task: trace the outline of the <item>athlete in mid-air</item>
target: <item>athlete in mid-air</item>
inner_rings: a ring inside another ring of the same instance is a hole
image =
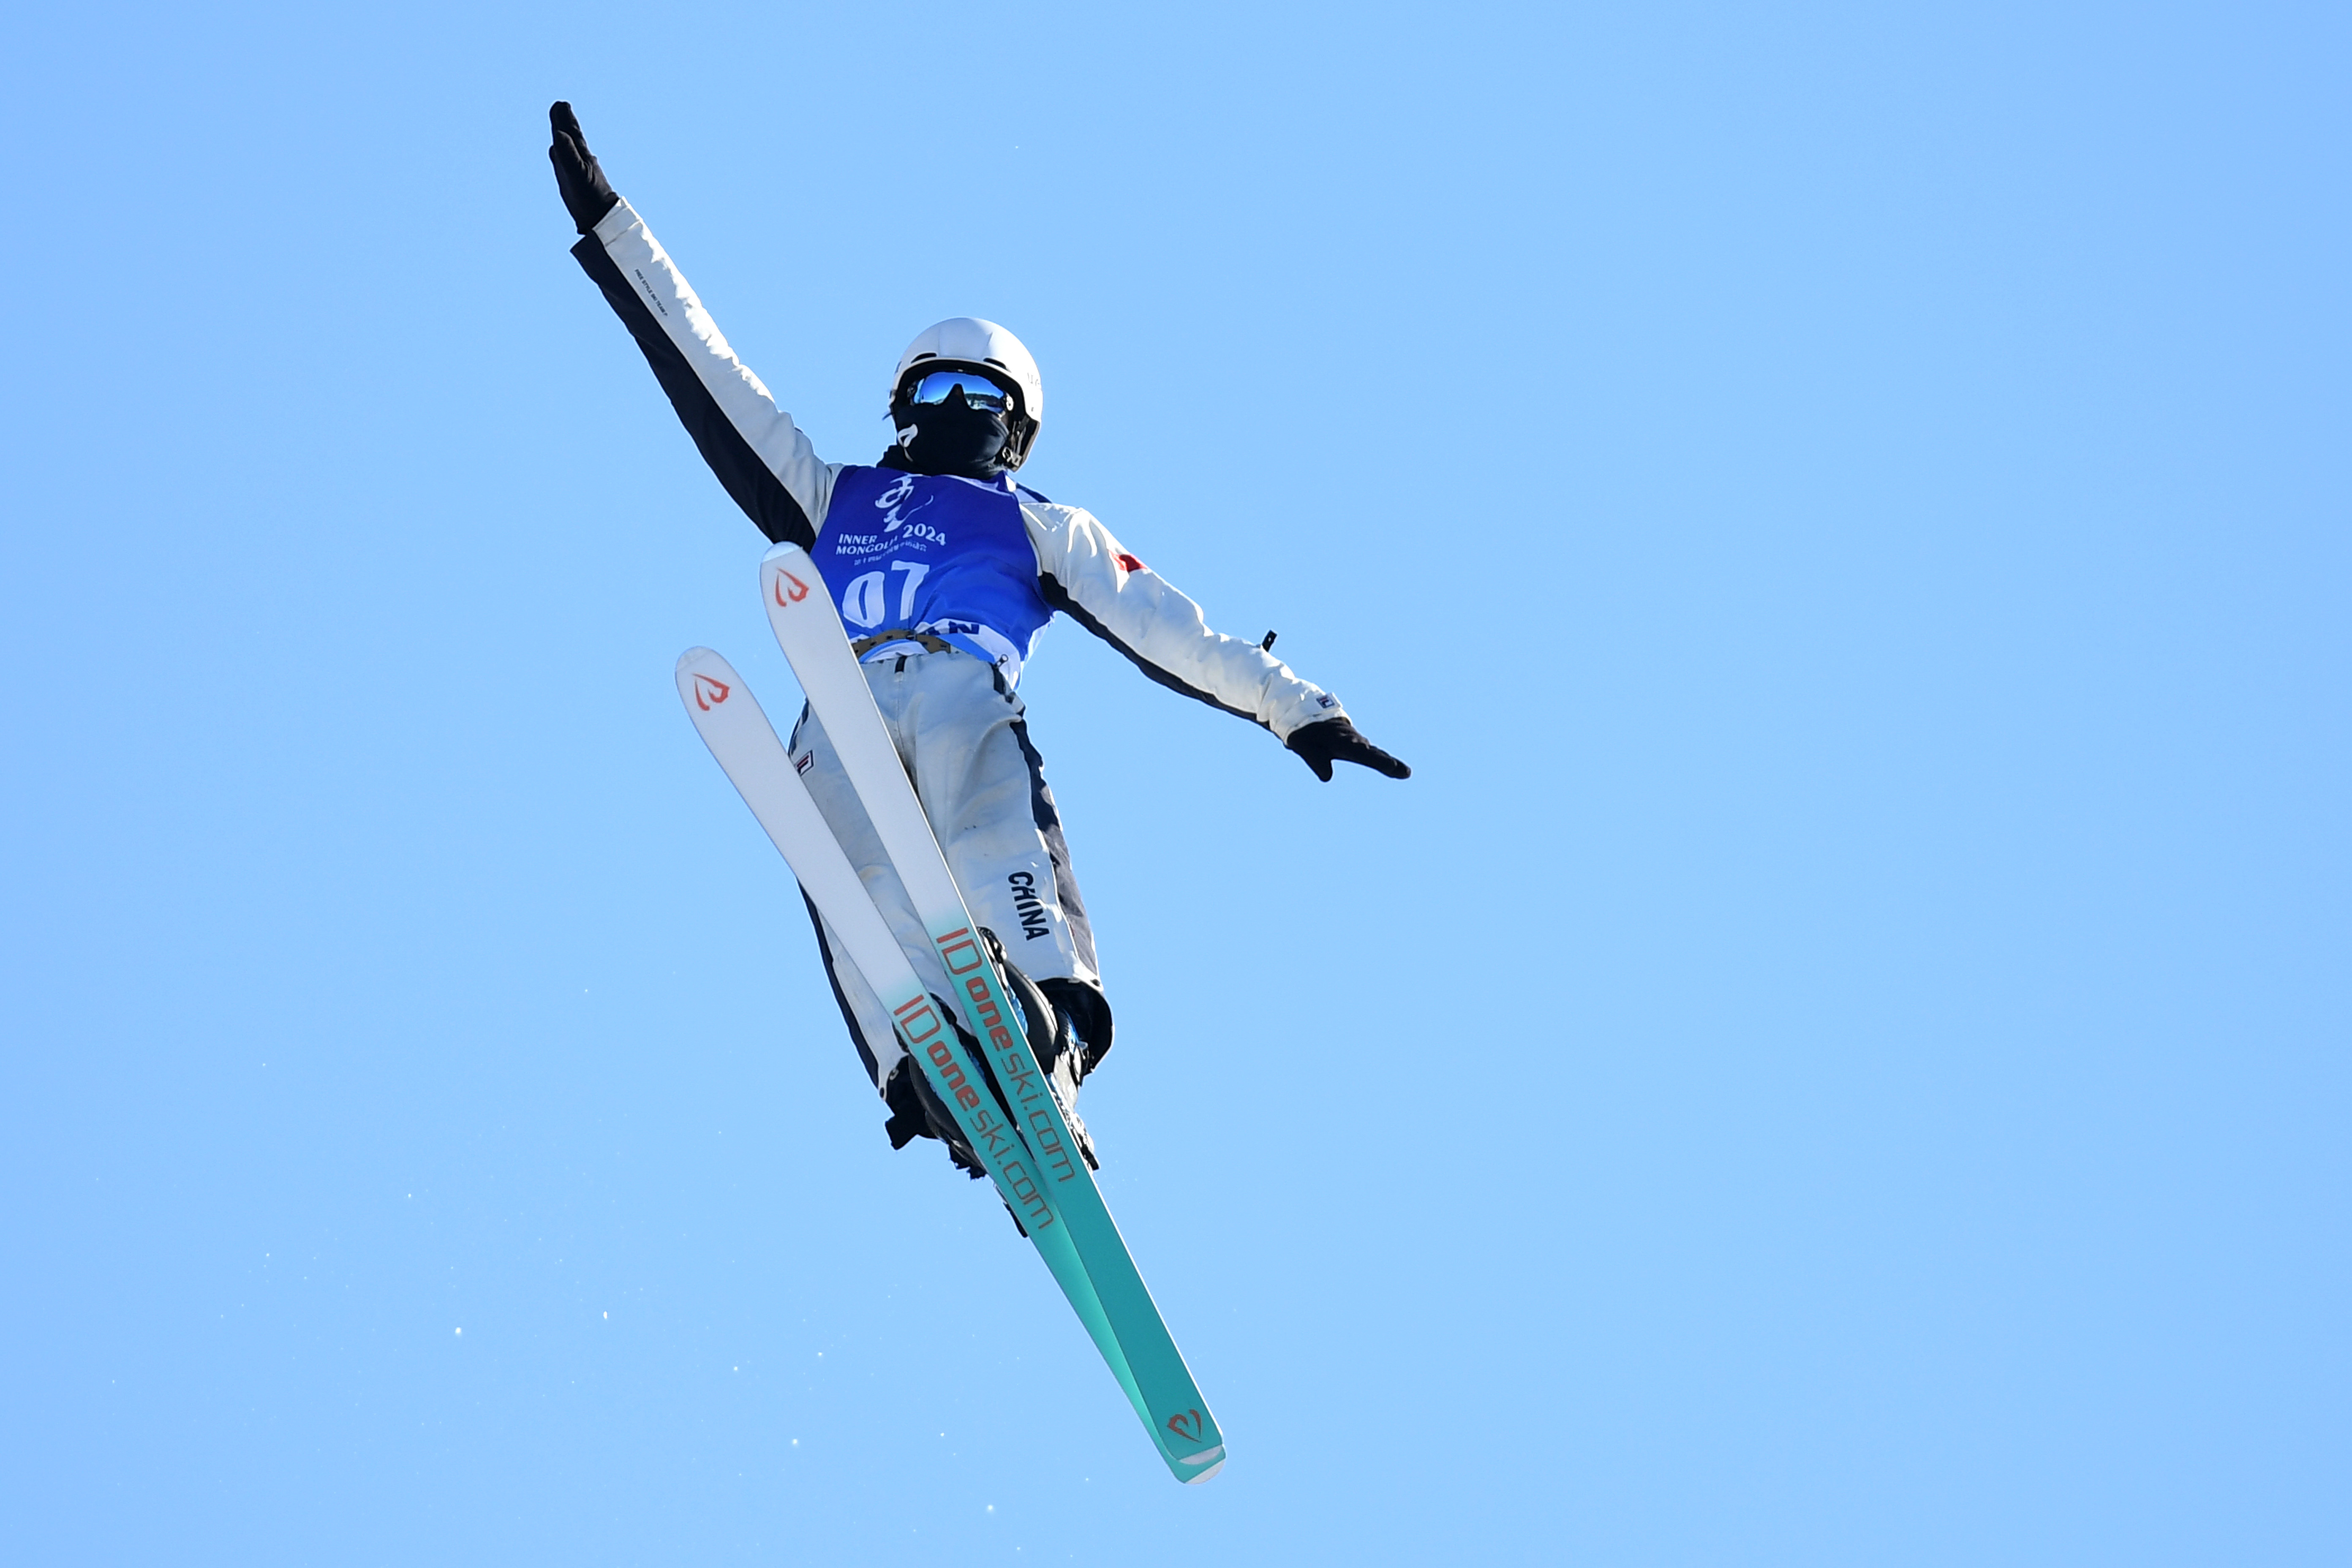
[[[572,251],[632,333],[698,449],[730,494],[768,538],[808,550],[852,633],[873,694],[974,920],[997,936],[1018,1000],[1053,1020],[1031,1043],[1068,1100],[1112,1044],[1112,1017],[1059,818],[1014,689],[1038,634],[1058,610],[1110,644],[1157,682],[1265,727],[1326,783],[1343,761],[1402,780],[1411,770],[1358,733],[1336,697],[1298,678],[1265,647],[1210,631],[1198,606],[1129,552],[1090,512],[1054,503],[1012,479],[1032,451],[1045,407],[1039,371],[1020,341],[994,322],[959,317],[927,328],[900,356],[887,403],[897,438],[873,465],[826,463],[730,347],[672,259],[604,177],[568,103],[552,105],[551,154],[562,196],[583,237]],[[891,1112],[886,1126],[895,1147],[925,1134],[944,1140],[956,1162],[978,1177],[982,1167],[898,1044],[887,1010],[811,908],[836,997],[865,1065]],[[950,990],[927,936],[819,724],[804,712],[788,747],[816,804],[933,993]]]

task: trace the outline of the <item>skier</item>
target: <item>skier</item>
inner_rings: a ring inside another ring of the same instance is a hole
[[[1266,727],[1326,783],[1342,761],[1402,780],[1410,768],[1359,734],[1336,697],[1297,677],[1265,647],[1211,632],[1196,605],[1160,578],[1085,510],[1055,504],[1011,478],[1031,454],[1045,408],[1035,362],[1011,331],[978,318],[951,318],[922,331],[899,359],[888,397],[896,439],[873,465],[825,464],[757,376],[740,363],[669,256],[606,180],[568,102],[551,107],[551,157],[561,195],[582,237],[572,251],[629,330],[695,443],[724,488],[768,538],[808,550],[849,627],[871,689],[973,918],[993,935],[1014,1002],[1031,1015],[1028,1038],[1067,1103],[1112,1044],[1113,1022],[1062,827],[1014,689],[1040,630],[1060,610],[1118,649],[1154,681]],[[854,1044],[891,1113],[885,1127],[895,1148],[920,1136],[939,1137],[975,1179],[982,1168],[894,1036],[889,1015],[812,904],[821,952]],[[949,990],[928,938],[821,727],[805,710],[788,743],[793,766],[933,994]]]

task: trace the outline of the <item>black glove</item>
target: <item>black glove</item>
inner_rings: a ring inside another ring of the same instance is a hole
[[[562,198],[580,233],[587,236],[619,200],[602,171],[597,159],[589,151],[578,121],[568,101],[559,100],[551,105],[550,117],[552,137],[550,154]]]
[[[1342,761],[1360,764],[1395,780],[1411,777],[1411,767],[1363,738],[1346,717],[1313,721],[1295,731],[1285,744],[1299,755],[1321,781],[1329,782],[1333,776],[1333,762]]]

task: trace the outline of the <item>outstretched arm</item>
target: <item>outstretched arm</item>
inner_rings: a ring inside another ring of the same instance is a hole
[[[1336,761],[1354,762],[1394,779],[1410,776],[1410,767],[1361,737],[1335,696],[1297,676],[1265,647],[1210,630],[1199,606],[1121,547],[1097,519],[1080,509],[1032,501],[1023,507],[1040,566],[1040,588],[1046,602],[1108,642],[1160,684],[1266,727],[1327,783]]]
[[[681,273],[627,203],[614,194],[568,103],[560,100],[551,108],[551,155],[561,194],[582,236],[572,252],[632,333],[698,448],[728,492],[770,540],[808,546],[830,498],[834,470],[815,458],[812,446],[755,374],[741,363]]]

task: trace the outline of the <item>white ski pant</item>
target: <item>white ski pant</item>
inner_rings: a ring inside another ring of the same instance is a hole
[[[1061,976],[1098,989],[1094,942],[1041,760],[1027,738],[1024,705],[993,667],[960,650],[887,657],[864,665],[868,685],[974,921],[996,933],[1011,961],[1034,981]],[[790,752],[803,782],[926,986],[940,996],[954,994],[914,908],[818,720],[805,709],[791,737]],[[880,1000],[844,951],[835,932],[820,917],[817,929],[837,998],[877,1090],[904,1053]]]

